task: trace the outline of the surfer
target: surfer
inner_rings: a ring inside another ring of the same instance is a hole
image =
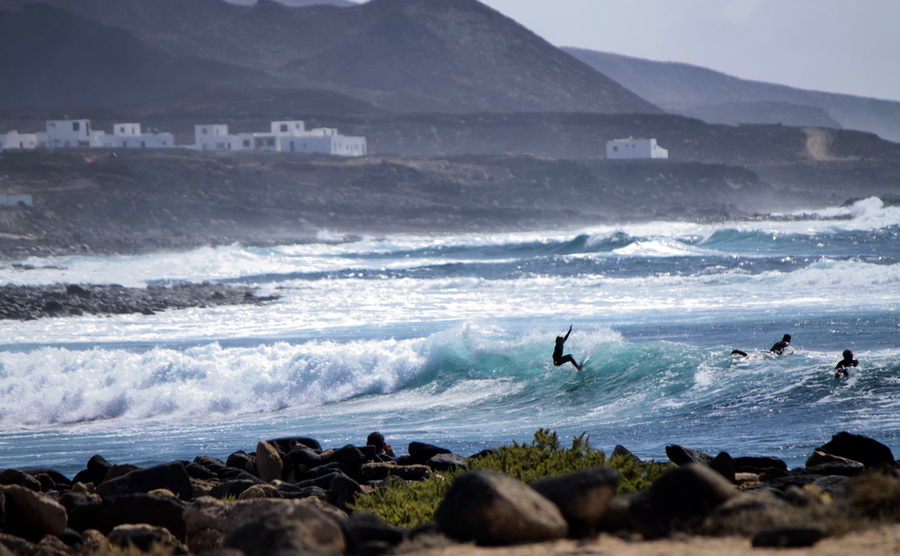
[[[853,359],[853,352],[849,349],[847,349],[842,352],[843,359],[839,361],[835,368],[835,378],[846,378],[849,376],[848,369],[850,367],[858,367],[858,360]]]
[[[572,324],[564,337],[557,336],[555,342],[555,346],[553,354],[553,364],[556,366],[560,366],[568,362],[572,363],[575,367],[577,371],[581,371],[581,367],[570,354],[563,355],[563,347],[565,342],[568,338],[572,330]]]
[[[789,345],[791,341],[791,337],[789,334],[785,334],[782,340],[773,345],[770,349],[770,352],[774,353],[777,355],[783,355],[784,351]]]

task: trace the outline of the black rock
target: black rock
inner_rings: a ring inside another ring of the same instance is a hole
[[[713,460],[710,464],[710,467],[714,470],[718,472],[724,477],[731,482],[735,481],[736,464],[733,458],[726,452],[720,452]]]
[[[331,484],[337,475],[347,476],[339,472],[332,472],[312,479],[301,481],[295,484],[298,488],[317,487],[327,490],[331,489]]]
[[[605,513],[614,494],[620,475],[613,467],[594,467],[592,468],[531,482],[531,487],[558,507],[569,525],[569,537],[582,538],[593,533]]]
[[[50,477],[54,484],[58,486],[70,487],[73,481],[61,473],[51,468],[32,468],[22,470],[28,474],[34,476],[44,474]]]
[[[369,460],[365,456],[357,447],[351,445],[347,445],[332,452],[327,458],[323,455],[322,459],[323,463],[340,462],[352,468],[358,468]]]
[[[78,494],[69,492],[62,494],[59,501],[68,511],[68,526],[78,532],[83,532],[88,529],[97,529],[106,536],[115,526],[131,523],[145,523],[166,528],[181,541],[185,541],[186,529],[182,514],[186,504],[173,498],[143,494],[131,494],[119,496],[111,496],[100,501]]]
[[[0,473],[0,485],[19,485],[36,492],[42,492],[42,487],[41,483],[39,480],[32,476],[16,469],[7,469]]]
[[[882,465],[897,466],[890,448],[875,440],[865,436],[852,434],[848,432],[839,432],[826,444],[815,449],[827,454],[838,456],[862,463],[866,466]]]
[[[355,481],[342,473],[335,473],[333,478],[329,486],[327,500],[330,504],[342,509],[346,509],[347,504],[353,501],[356,495],[363,492],[361,486]]]
[[[249,480],[230,480],[218,485],[217,485],[210,490],[209,495],[218,499],[223,499],[231,497],[236,497],[249,488],[259,483]]]
[[[217,475],[198,463],[191,462],[185,467],[188,474],[191,477],[203,480],[219,479]]]
[[[418,442],[411,442],[408,447],[408,452],[412,463],[423,464],[432,457],[439,454],[448,454],[452,452],[447,449],[424,443]]]
[[[282,496],[287,499],[301,499],[311,497],[315,497],[321,500],[326,500],[328,496],[328,492],[324,489],[316,486],[305,487],[301,488],[287,483],[279,483],[277,489]]]
[[[117,478],[104,482],[97,486],[95,490],[100,496],[105,497],[117,495],[145,493],[158,489],[167,489],[182,500],[189,500],[193,498],[193,490],[188,473],[183,464],[179,462],[167,463],[144,469],[137,469]]]
[[[857,476],[865,472],[866,467],[861,464],[847,463],[845,464],[839,463],[833,464],[824,464],[811,467],[803,467],[794,469],[789,473],[792,475],[809,475],[830,476],[835,475],[849,477]]]
[[[724,502],[737,494],[736,488],[718,473],[706,466],[695,463],[688,463],[681,467],[668,471],[653,484],[649,490],[639,494],[632,500],[629,510],[631,515],[640,525],[647,536],[666,536],[672,529],[691,525],[702,519]]]
[[[709,466],[714,461],[712,457],[698,450],[683,447],[679,445],[671,445],[665,447],[666,454],[670,461],[680,466],[690,463],[697,463]]]
[[[493,455],[499,455],[502,451],[500,447],[491,447],[480,451],[468,457],[471,458],[479,458],[488,456]]]
[[[465,458],[451,453],[442,453],[431,457],[424,464],[436,471],[459,470],[469,469]]]
[[[307,469],[311,469],[319,466],[323,464],[321,457],[317,453],[306,447],[298,447],[285,454],[284,459],[285,464],[293,468],[298,469],[302,466]]]
[[[824,537],[824,532],[821,528],[815,527],[785,526],[781,527],[773,527],[762,529],[753,536],[752,543],[752,547],[765,547],[784,548],[807,547],[813,545]]]
[[[242,451],[238,451],[229,455],[226,461],[226,465],[229,467],[247,471],[254,468],[256,464],[255,457],[249,455]]]
[[[281,452],[286,454],[292,450],[298,445],[305,446],[316,452],[321,452],[322,450],[320,443],[314,439],[306,437],[287,437],[266,441],[274,446]]]
[[[217,476],[221,473],[230,469],[225,463],[218,459],[207,456],[198,456],[192,462],[202,466],[209,471]]]
[[[620,444],[617,444],[614,448],[612,452],[611,457],[618,456],[628,457],[633,458],[640,463],[641,460],[630,451],[626,448]]]
[[[87,463],[87,468],[74,476],[73,483],[92,483],[97,486],[102,482],[111,466],[101,455],[93,455]]]
[[[339,472],[351,476],[353,475],[353,471],[351,467],[341,462],[332,462],[314,468],[300,475],[303,481],[311,480],[329,474]]]
[[[367,545],[371,549],[369,543],[378,542],[383,543],[389,547],[393,547],[400,544],[409,534],[408,530],[388,525],[377,515],[367,512],[353,512],[348,518],[341,520],[340,524],[347,542],[347,553],[352,554],[360,554],[360,546]]]

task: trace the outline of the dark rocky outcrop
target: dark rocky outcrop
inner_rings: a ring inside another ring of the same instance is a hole
[[[96,493],[105,498],[113,495],[148,493],[153,490],[162,489],[168,490],[183,500],[190,500],[193,496],[193,488],[187,471],[184,464],[180,462],[154,466],[149,468],[133,470],[119,477],[103,482],[96,487]]]
[[[526,485],[510,477],[479,469],[458,477],[435,512],[435,519],[441,530],[449,536],[461,541],[474,541],[486,545],[496,545],[543,541],[563,537],[567,534],[568,526],[557,506]]]
[[[691,462],[669,471],[656,481],[649,490],[635,497],[629,508],[630,513],[644,533],[653,536],[666,536],[671,530],[692,525],[709,514],[718,506],[737,494],[735,487],[718,473],[706,466]]]
[[[116,526],[127,524],[142,523],[164,527],[182,541],[185,537],[185,526],[182,514],[186,504],[173,498],[146,494],[133,494],[117,496],[110,496],[101,500],[97,498],[71,493],[66,493],[60,497],[60,502],[68,512],[68,525],[76,531],[83,532],[89,529],[95,529],[107,535]]]
[[[620,475],[615,469],[604,467],[595,467],[590,469],[534,481],[529,485],[540,494],[555,504],[561,511],[569,526],[569,536],[579,538],[592,534],[606,512],[615,492]]]
[[[883,444],[871,438],[846,432],[839,432],[827,443],[817,448],[816,451],[848,459],[859,462],[866,466],[881,465],[895,466],[897,465],[891,450]]]
[[[713,462],[713,457],[695,449],[682,447],[676,444],[665,447],[666,454],[670,461],[680,466],[690,463],[697,463],[709,466]]]
[[[408,446],[408,452],[411,463],[418,464],[424,464],[431,458],[440,454],[451,454],[450,450],[429,444],[420,442],[411,442]]]

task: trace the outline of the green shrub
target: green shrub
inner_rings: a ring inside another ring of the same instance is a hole
[[[618,487],[618,494],[646,490],[669,464],[641,463],[630,457],[615,457],[607,459],[604,452],[591,447],[585,434],[573,438],[571,448],[563,449],[555,432],[539,428],[531,445],[514,443],[510,446],[502,446],[499,453],[468,460],[469,470],[484,469],[506,474],[528,483],[538,479],[602,465],[616,468],[621,476]],[[435,474],[426,481],[409,484],[399,480],[389,482],[388,487],[371,493],[357,496],[351,507],[354,511],[370,511],[380,516],[388,523],[396,526],[413,527],[433,519],[434,512],[460,471]]]

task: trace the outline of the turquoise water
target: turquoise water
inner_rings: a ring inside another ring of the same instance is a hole
[[[587,431],[593,445],[608,451],[621,443],[643,458],[665,459],[665,445],[676,443],[715,453],[779,456],[798,466],[813,449],[841,430],[870,435],[896,450],[900,396],[900,210],[870,198],[853,206],[803,215],[774,215],[762,221],[707,224],[662,222],[596,227],[573,231],[467,235],[369,237],[353,242],[254,248],[232,246],[136,257],[75,257],[19,261],[35,268],[0,266],[0,283],[118,283],[128,286],[209,280],[259,286],[261,295],[281,295],[273,304],[170,311],[152,315],[89,316],[0,324],[0,468],[50,466],[73,475],[96,452],[115,463],[149,464],[253,449],[259,439],[291,435],[314,436],[327,447],[362,442],[371,430],[381,430],[401,453],[412,439],[443,445],[464,456],[491,445],[528,440],[538,427],[550,428],[568,437]],[[550,364],[554,338],[573,324],[566,351],[589,360],[582,373]],[[861,364],[844,383],[830,373],[845,348],[853,349]],[[789,353],[778,358],[765,351],[786,332],[794,337]],[[729,355],[735,347],[751,353],[747,359]]]

